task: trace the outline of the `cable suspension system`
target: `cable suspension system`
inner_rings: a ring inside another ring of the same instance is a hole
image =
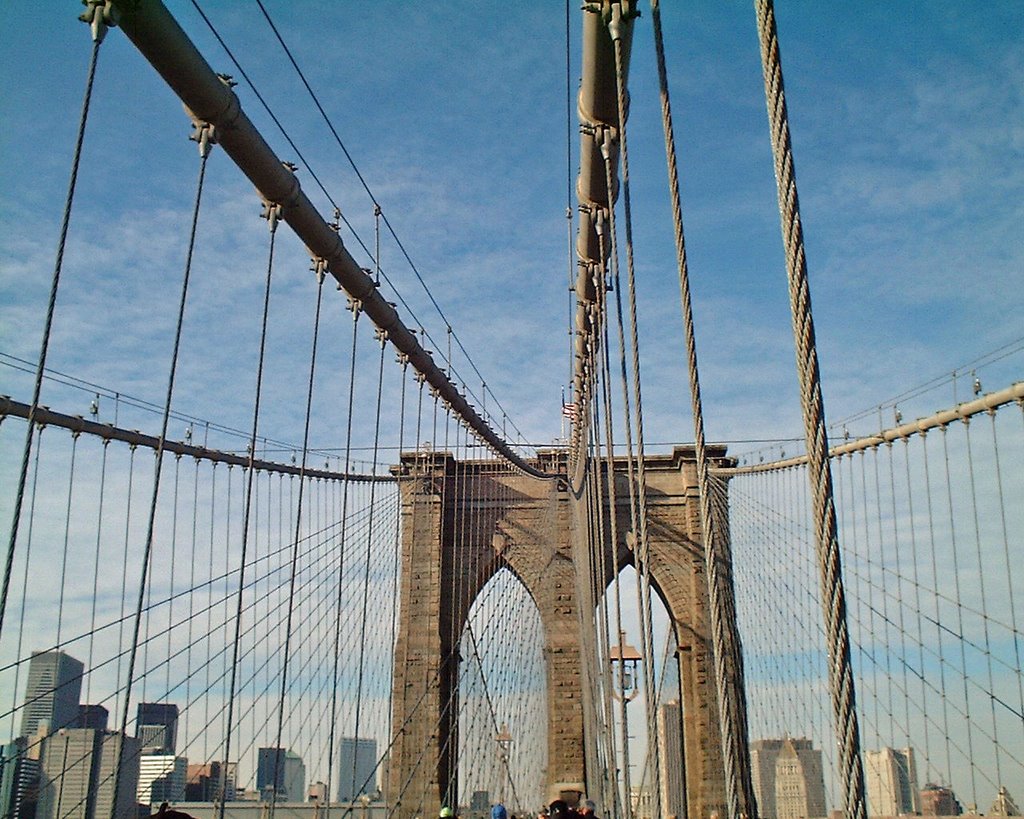
[[[773,4],[770,0],[756,0],[757,18],[783,237],[785,248],[801,398],[807,439],[808,475],[812,488],[817,529],[823,605],[828,641],[830,677],[834,716],[839,736],[845,814],[852,819],[864,819],[867,814],[865,789],[850,651],[838,532],[828,457],[828,442],[809,291],[806,261]]]
[[[468,401],[444,371],[440,369],[401,320],[396,311],[380,294],[373,279],[357,264],[336,233],[319,214],[303,192],[294,173],[279,160],[241,108],[241,103],[230,87],[215,74],[167,10],[158,0],[121,6],[120,27],[184,103],[191,116],[216,128],[221,146],[255,186],[264,200],[280,204],[281,217],[295,232],[316,259],[324,259],[328,271],[392,343],[427,380],[446,404],[450,405],[495,452],[526,473],[538,477],[551,478],[521,458]]]

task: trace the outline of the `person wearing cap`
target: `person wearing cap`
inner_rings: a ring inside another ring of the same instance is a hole
[[[596,811],[596,803],[592,800],[585,800],[579,808],[578,811],[580,815],[584,819],[596,819],[595,813]]]
[[[447,806],[443,806],[439,812],[439,819],[454,819],[455,814],[451,808]]]

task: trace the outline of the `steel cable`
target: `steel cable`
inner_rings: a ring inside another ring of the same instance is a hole
[[[35,417],[39,406],[43,376],[52,330],[58,292],[84,140],[100,48],[105,30],[102,20],[103,7],[93,4],[90,8],[91,14],[100,16],[99,25],[93,27],[93,42],[87,74],[86,84],[79,122],[68,188],[64,206],[54,269],[52,277],[33,390],[33,395],[28,417],[26,436],[15,496],[14,508],[0,598],[0,637],[2,635],[16,546],[35,429]]]
[[[860,755],[860,742],[846,613],[846,605],[828,454],[828,444],[807,275],[807,271],[774,10],[772,0],[755,0],[768,112],[786,260],[809,462],[809,476],[814,498],[814,515],[817,533],[824,614],[828,636],[830,683],[834,715],[840,746],[840,765],[844,794],[844,809],[848,819],[866,819],[864,775]]]

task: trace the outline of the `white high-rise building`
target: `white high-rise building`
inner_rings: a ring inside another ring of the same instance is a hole
[[[894,749],[886,747],[876,751],[865,751],[865,776],[869,810],[870,816],[895,816],[903,814],[914,814],[920,812],[915,758],[913,748]]]
[[[172,802],[184,801],[185,796],[185,788],[188,770],[187,758],[173,755],[143,754],[139,759],[139,775],[137,791],[138,802],[144,805],[160,805],[163,801]]]

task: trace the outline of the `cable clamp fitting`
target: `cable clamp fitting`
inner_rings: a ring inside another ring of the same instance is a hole
[[[116,27],[120,18],[120,13],[110,0],[81,0],[86,9],[79,17],[80,21],[90,24],[91,35],[93,42],[100,43],[102,42],[109,27]]]
[[[204,122],[197,120],[193,120],[192,125],[193,130],[188,139],[198,144],[199,152],[201,158],[206,158],[209,154],[212,147],[218,140],[218,135],[215,126],[210,123]]]
[[[375,327],[374,332],[374,337],[378,340],[382,347],[384,347],[389,338],[388,330],[380,327]]]
[[[282,210],[279,204],[264,201],[260,216],[267,221],[271,233],[275,232],[282,215]]]
[[[310,270],[315,273],[318,285],[322,285],[326,275],[328,267],[327,260],[321,257],[313,257],[311,260],[312,264]]]
[[[346,309],[353,313],[353,318],[357,320],[362,310],[362,300],[348,295]]]

